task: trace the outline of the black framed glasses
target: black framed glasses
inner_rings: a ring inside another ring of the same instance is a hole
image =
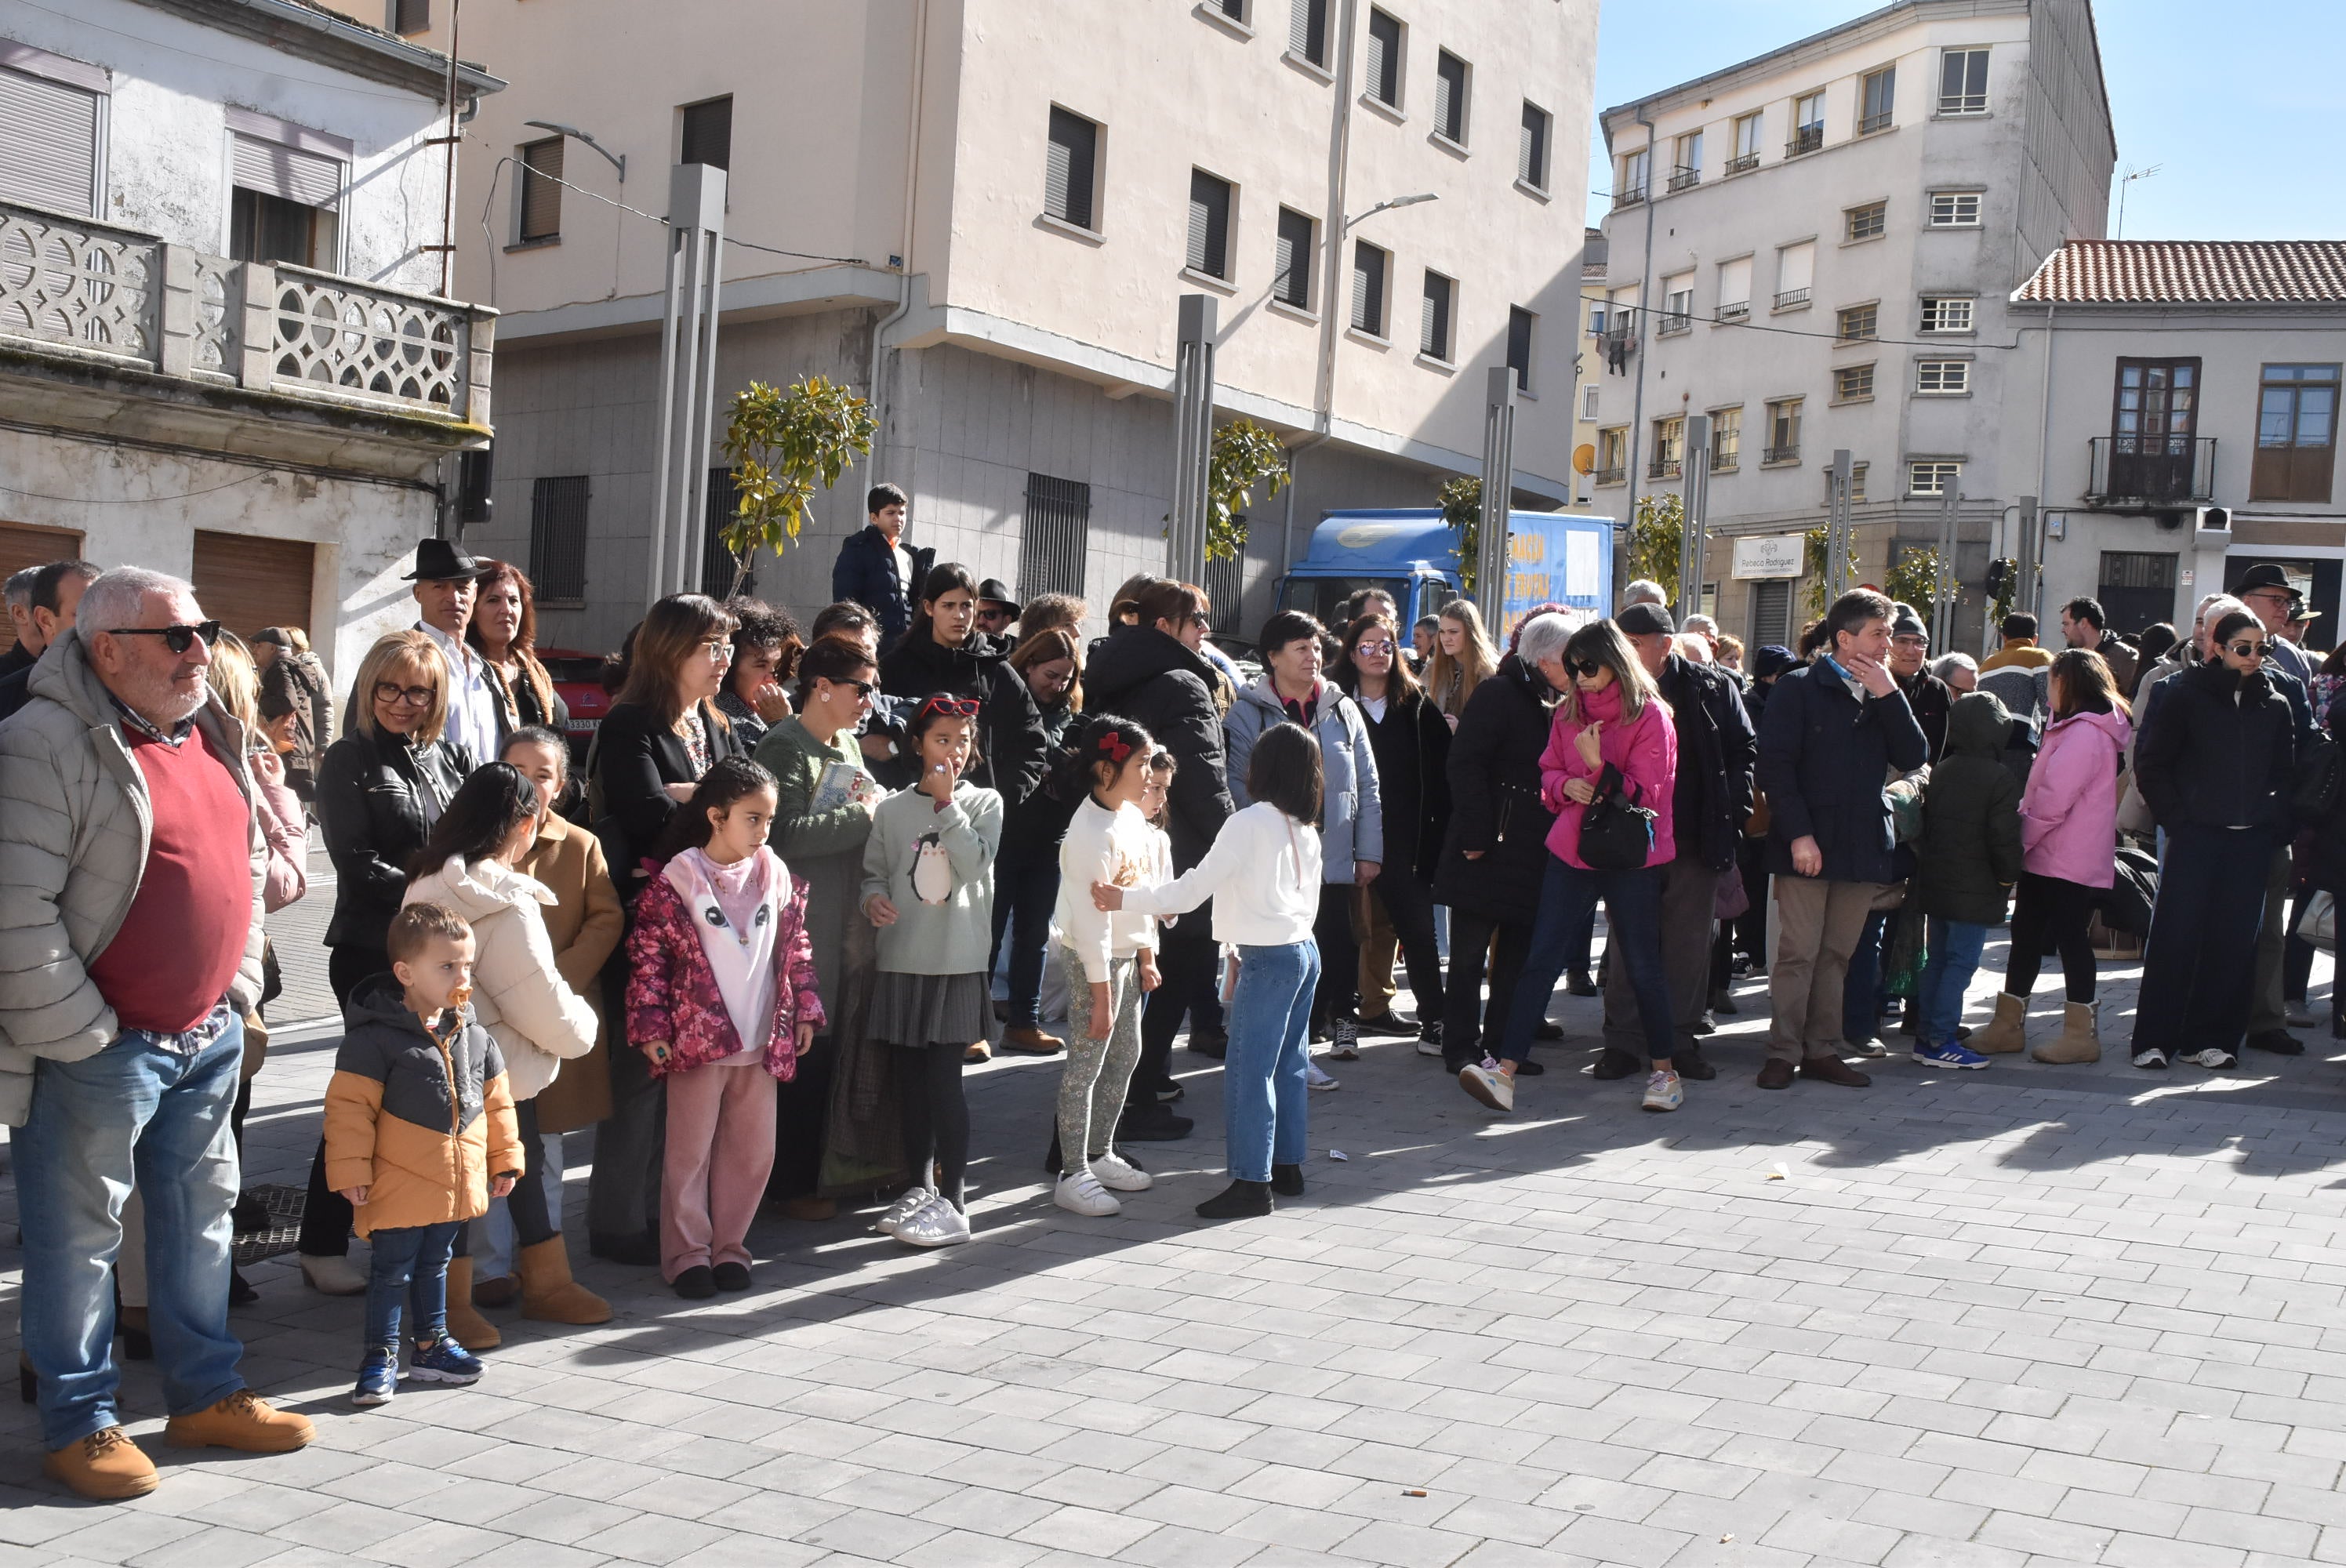
[[[197,639],[200,639],[208,648],[217,646],[222,634],[222,623],[216,618],[194,625],[180,624],[159,627],[115,627],[108,630],[110,636],[149,636],[160,637],[173,655],[185,654]]]
[[[428,686],[403,687],[393,682],[381,681],[373,688],[373,697],[378,703],[392,704],[403,703],[407,706],[420,708],[428,707],[437,696],[436,688]]]
[[[879,682],[845,677],[833,680],[832,684],[852,689],[859,698],[869,699],[879,691]]]

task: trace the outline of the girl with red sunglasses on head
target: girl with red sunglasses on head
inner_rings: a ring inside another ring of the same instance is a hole
[[[904,1153],[913,1174],[913,1186],[878,1222],[881,1229],[913,1246],[943,1247],[970,1239],[962,1188],[968,1156],[968,1115],[960,1079],[968,1043],[986,1037],[990,1020],[988,973],[994,860],[1001,841],[1003,797],[964,778],[977,762],[978,701],[939,693],[921,702],[907,725],[904,742],[917,769],[915,781],[878,804],[863,857],[862,911],[877,931],[876,974],[866,1027],[870,1038],[903,1048],[907,1071],[901,1091]]]

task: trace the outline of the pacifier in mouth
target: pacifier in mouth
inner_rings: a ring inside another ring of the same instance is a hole
[[[461,1009],[471,1001],[474,993],[473,987],[468,984],[460,984],[450,992],[448,1005],[453,1009]]]

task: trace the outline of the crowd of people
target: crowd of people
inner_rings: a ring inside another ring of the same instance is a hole
[[[364,1300],[355,1405],[382,1405],[403,1380],[468,1385],[502,1338],[492,1311],[566,1326],[607,1321],[611,1307],[575,1278],[564,1227],[564,1135],[594,1129],[586,1246],[696,1300],[755,1287],[750,1227],[763,1207],[808,1222],[884,1199],[875,1227],[914,1248],[969,1243],[967,1063],[1000,1049],[1060,1063],[1050,1126],[1033,1130],[1060,1208],[1103,1217],[1153,1184],[1138,1149],[1190,1135],[1173,1046],[1219,1061],[1229,1183],[1197,1212],[1240,1219],[1303,1190],[1309,1101],[1374,1038],[1409,1038],[1464,1094],[1504,1115],[1543,1074],[1556,987],[1602,997],[1603,1029],[1582,1074],[1634,1081],[1644,1111],[1669,1114],[1723,1068],[1705,1053],[1740,974],[1765,978],[1770,1018],[1757,1086],[1862,1088],[1901,1028],[1926,1070],[1983,1070],[2004,1053],[2074,1064],[2100,1057],[2096,944],[2147,942],[2132,1064],[2232,1068],[2241,1047],[2297,1053],[2310,958],[2289,907],[2346,885],[2346,768],[2331,738],[2346,666],[2306,660],[2302,595],[2273,567],[2202,602],[2188,635],[2128,643],[2090,598],[2063,607],[2057,654],[2016,614],[1995,657],[1938,658],[1915,611],[1862,588],[1832,601],[1794,647],[1745,647],[1638,582],[1609,616],[1541,606],[1496,645],[1466,599],[1408,626],[1377,589],[1355,594],[1334,627],[1290,608],[1263,623],[1251,680],[1209,637],[1212,605],[1198,585],[1144,575],[1118,587],[1092,641],[1081,600],[1012,591],[905,544],[903,492],[878,485],[810,626],[765,603],[675,594],[654,604],[606,669],[613,700],[576,774],[525,573],[434,538],[415,552],[416,624],[375,641],[336,704],[299,628],[235,636],[168,575],[60,561],[9,582],[17,647],[0,663],[0,836],[13,908],[0,929],[0,1087],[25,1229],[24,1390],[39,1405],[49,1473],[85,1497],[138,1496],[157,1472],[119,1425],[114,1342],[159,1363],[176,1443],[282,1452],[314,1432],[243,1387],[229,1309],[253,1293],[232,1266],[240,1136],[278,973],[267,917],[303,896],[312,817],[334,871],[326,971],[344,1019],[297,1242],[309,1287]],[[1992,1018],[1962,1020],[1992,930],[2012,931]],[[2028,1002],[2048,952],[2064,976],[2063,1027],[2029,1039]]]

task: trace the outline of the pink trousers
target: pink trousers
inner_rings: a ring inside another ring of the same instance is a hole
[[[760,1204],[775,1158],[777,1083],[760,1064],[734,1066],[703,1065],[667,1079],[666,1151],[662,1184],[662,1274],[671,1283],[688,1268],[750,1262],[745,1237]]]

